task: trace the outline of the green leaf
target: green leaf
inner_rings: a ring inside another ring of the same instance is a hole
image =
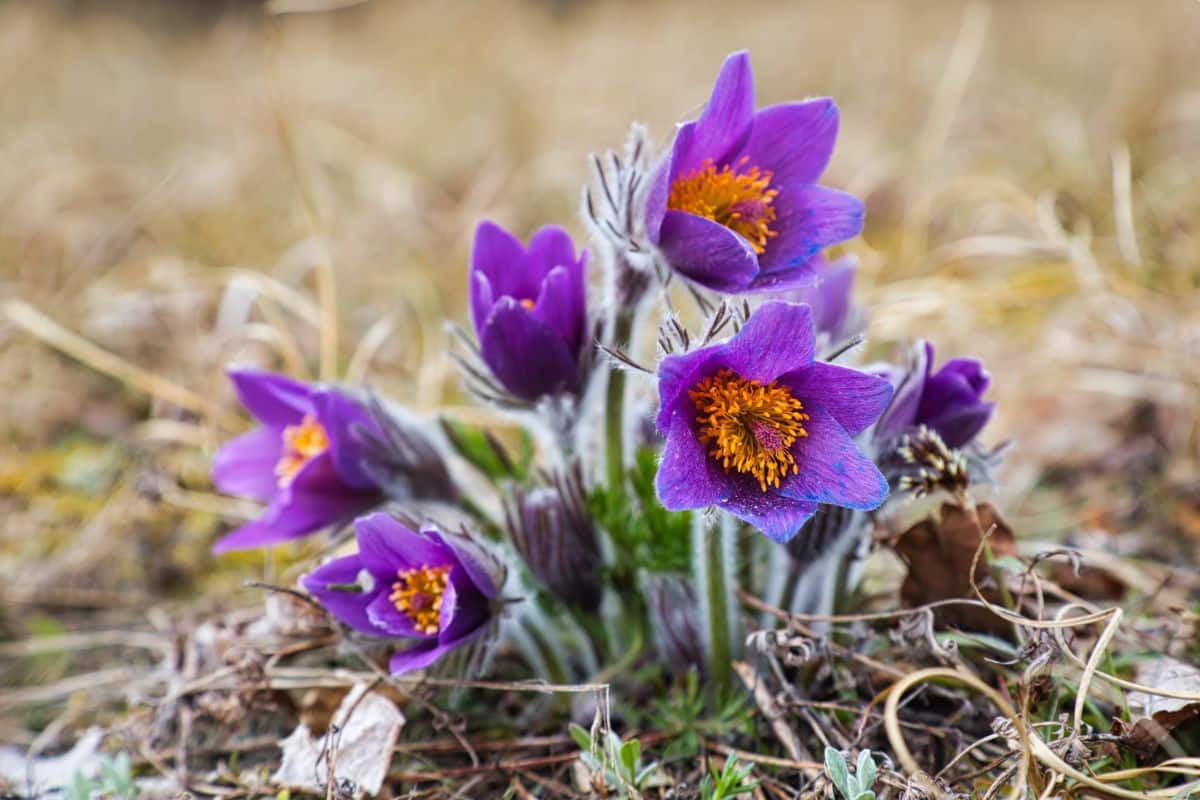
[[[856,775],[861,790],[868,791],[873,789],[876,779],[876,766],[869,749],[864,749],[859,754],[856,767]]]
[[[593,744],[590,733],[581,726],[575,723],[571,723],[569,727],[569,733],[572,739],[581,750],[585,752],[591,752],[593,748]]]
[[[825,769],[835,787],[847,800],[851,800],[850,783],[850,778],[845,759],[841,752],[832,747],[825,747]]]
[[[861,791],[852,798],[852,800],[875,800],[875,794],[871,791]]]
[[[64,796],[65,800],[90,800],[92,788],[92,783],[83,774],[81,770],[77,769],[73,772],[69,783],[64,788]]]
[[[626,774],[631,777],[635,776],[640,759],[641,751],[640,741],[636,738],[630,740],[620,747],[620,758],[625,770]]]
[[[439,421],[444,433],[456,452],[494,482],[507,478],[523,480],[527,477],[529,464],[533,450],[528,434],[521,430],[518,445],[522,455],[515,461],[493,433],[485,429],[442,416]]]

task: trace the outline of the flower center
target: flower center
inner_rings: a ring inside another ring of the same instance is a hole
[[[810,418],[803,411],[803,405],[788,389],[773,382],[768,384],[746,379],[726,368],[717,373],[700,381],[689,393],[700,415],[695,419],[700,425],[699,437],[701,442],[712,445],[709,455],[719,460],[725,470],[752,475],[765,493],[770,486],[778,488],[783,477],[799,471],[790,449],[793,442],[808,435],[801,422]]]
[[[389,599],[397,609],[410,617],[419,631],[428,635],[438,634],[440,626],[440,612],[451,566],[423,567],[398,571],[399,580],[393,584]]]
[[[772,204],[779,191],[769,187],[773,173],[754,167],[747,168],[748,157],[744,157],[734,164],[717,168],[711,160],[706,160],[700,170],[675,180],[671,187],[667,204],[669,209],[683,211],[712,220],[747,239],[758,254],[764,252],[768,240],[778,234],[769,226],[776,220],[776,212]]]
[[[306,415],[300,424],[286,427],[282,435],[284,452],[274,468],[280,487],[286,486],[307,463],[325,451],[330,444],[325,430],[312,415]]]
[[[526,298],[519,301],[520,305],[527,309],[531,311],[535,309],[536,304],[535,300]]]

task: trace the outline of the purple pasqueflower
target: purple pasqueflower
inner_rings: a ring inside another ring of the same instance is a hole
[[[831,156],[838,131],[838,110],[832,99],[824,98],[774,105],[755,111],[753,74],[747,52],[730,54],[717,77],[710,99],[700,117],[679,127],[671,150],[653,176],[647,198],[646,232],[672,268],[695,283],[720,292],[751,292],[789,288],[812,281],[811,260],[824,248],[856,236],[862,229],[864,209],[858,198],[816,184]]]
[[[430,526],[416,532],[385,513],[374,513],[355,521],[358,553],[330,561],[302,579],[303,587],[339,621],[358,631],[380,637],[396,637],[416,640],[412,647],[395,653],[390,660],[389,670],[396,675],[428,667],[451,650],[479,637],[492,619],[498,584],[476,553]]]
[[[873,462],[859,450],[852,438],[874,423],[891,399],[892,388],[884,378],[814,359],[815,338],[810,307],[775,300],[761,306],[734,337],[727,342],[664,358],[659,367],[660,410],[656,422],[666,441],[656,480],[659,499],[671,511],[715,505],[750,523],[777,542],[788,541],[822,503],[864,510],[877,508],[887,496],[888,483]]]
[[[384,500],[377,482],[368,474],[356,429],[377,430],[377,425],[367,411],[343,392],[302,383],[280,375],[252,369],[234,369],[229,372],[239,399],[261,426],[222,445],[213,462],[212,478],[219,491],[268,503],[261,517],[222,537],[213,547],[214,553],[272,545],[303,536],[366,511]]]
[[[470,296],[471,310],[483,360],[508,393],[529,403],[547,395],[579,389],[581,354],[587,342],[586,279],[587,249],[576,255],[574,245],[566,231],[556,226],[545,226],[535,233],[527,247],[497,224],[484,220],[476,230],[470,265]]]
[[[970,358],[952,358],[934,373],[934,348],[931,342],[921,340],[912,348],[907,369],[897,371],[890,376],[896,388],[894,399],[876,427],[875,438],[879,440],[892,440],[923,425],[937,432],[950,448],[960,448],[970,443],[986,425],[994,410],[994,404],[982,401],[983,396],[990,383],[990,376],[979,360]]]
[[[836,342],[861,331],[862,315],[852,303],[852,292],[858,266],[857,260],[852,256],[846,256],[829,262],[823,255],[817,255],[812,262],[816,279],[816,283],[798,288],[788,294],[787,299],[810,305],[813,311],[814,326],[817,334],[826,336]]]

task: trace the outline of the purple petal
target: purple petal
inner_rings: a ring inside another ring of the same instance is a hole
[[[779,494],[798,500],[869,510],[878,507],[886,498],[888,491],[887,481],[872,461],[860,451],[851,438],[829,413],[815,404],[804,409],[810,418],[803,423],[808,435],[797,440],[792,449],[799,472],[785,479],[778,490]]]
[[[266,425],[281,427],[298,423],[312,410],[309,398],[311,390],[307,385],[284,376],[255,369],[237,368],[227,371],[242,405],[258,420]]]
[[[691,404],[686,395],[702,378],[714,373],[728,360],[728,348],[724,343],[698,349],[690,353],[665,356],[659,364],[658,373],[660,403],[656,423],[660,433],[665,436],[679,403],[684,403],[690,410]]]
[[[278,478],[274,470],[282,455],[282,429],[274,427],[260,427],[226,442],[217,453],[213,461],[212,470],[213,483],[223,493],[238,496],[248,497],[263,501],[269,500],[278,488]]]
[[[857,260],[849,255],[818,268],[819,283],[811,289],[801,290],[811,299],[807,300],[813,308],[816,330],[836,338],[845,334],[850,315],[852,292],[857,270]],[[818,257],[818,262],[824,262],[823,258]]]
[[[806,408],[811,404],[820,405],[851,436],[857,435],[877,420],[891,400],[893,389],[889,382],[883,378],[853,369],[823,362],[815,362],[809,370],[781,377],[780,382],[789,387],[795,397],[801,400]]]
[[[699,508],[719,503],[727,498],[732,490],[729,477],[718,463],[708,455],[706,448],[698,439],[689,415],[682,407],[669,422],[663,454],[656,477],[656,492],[661,503],[669,510],[675,511]]]
[[[555,225],[548,225],[539,229],[530,239],[527,258],[531,272],[546,275],[555,267],[571,267],[580,261],[576,258],[574,244],[569,234],[562,227]]]
[[[393,676],[397,676],[425,668],[431,665],[441,658],[444,654],[455,647],[458,643],[443,644],[430,640],[428,644],[424,644],[394,653],[389,662],[389,670]]]
[[[550,271],[543,282],[533,312],[534,316],[540,319],[556,331],[571,353],[578,353],[581,347],[586,328],[584,289],[581,273],[564,266],[557,266]]]
[[[377,485],[364,468],[362,448],[358,444],[352,430],[356,425],[378,436],[382,436],[378,425],[366,409],[341,392],[332,390],[320,390],[313,394],[313,403],[318,421],[324,429],[329,439],[329,449],[335,469],[343,482],[352,489],[365,490],[376,489]]]
[[[695,130],[686,153],[675,152],[681,157],[673,168],[676,174],[682,174],[696,170],[707,158],[719,164],[738,152],[749,137],[754,113],[754,80],[748,52],[742,50],[727,57],[715,81],[710,99],[695,125]]]
[[[819,251],[857,235],[862,231],[864,211],[862,202],[852,195],[817,185],[783,187],[773,202],[777,217],[770,227],[778,234],[768,241],[765,252],[758,258],[765,273],[800,266],[815,256]]]
[[[451,573],[452,580],[461,585],[463,580],[469,581],[476,591],[488,600],[496,597],[498,589],[498,578],[493,576],[484,565],[485,554],[478,551],[478,547],[472,540],[456,535],[448,535],[432,528],[425,528],[422,532],[432,540],[445,546],[453,555],[462,569],[462,573],[456,570]]]
[[[453,583],[448,585],[443,598],[443,604],[441,609],[439,641],[449,646],[455,646],[479,631],[487,621],[489,614],[488,604],[479,594],[468,591],[460,592]]]
[[[478,338],[481,334],[489,313],[495,302],[495,296],[489,279],[482,271],[471,271],[469,281],[470,303],[473,323]]]
[[[536,296],[545,271],[528,269],[526,251],[520,240],[499,225],[485,220],[477,227],[471,255],[471,273],[480,273],[487,277],[492,291],[497,299],[504,296],[533,300]],[[472,309],[476,315],[476,324],[487,316],[489,309],[472,295]],[[475,292],[474,281],[471,290]]]
[[[809,367],[813,363],[815,342],[811,310],[809,306],[781,301],[772,301],[764,304],[757,309],[739,332],[728,343],[728,366],[743,378],[769,383],[784,374]]]
[[[987,424],[994,410],[994,403],[976,403],[948,411],[926,423],[940,434],[947,445],[952,448],[961,448],[973,440]]]
[[[386,634],[391,636],[421,639],[436,639],[436,634],[427,634],[417,628],[413,619],[407,614],[399,610],[390,599],[391,588],[395,580],[389,582],[382,582],[384,589],[367,608],[366,612],[370,622],[375,628],[378,635]]]
[[[820,280],[817,270],[817,257],[806,262],[789,267],[766,272],[760,272],[752,281],[746,291],[752,293],[780,292],[816,286]]]
[[[273,545],[303,537],[340,521],[347,520],[377,504],[380,498],[379,494],[346,491],[312,492],[293,490],[277,494],[260,519],[242,526],[219,540],[212,548],[214,554]]]
[[[744,290],[758,272],[758,256],[748,240],[731,230],[711,220],[682,211],[668,210],[664,216],[660,234],[660,249],[670,266],[685,277],[714,291],[733,292]]]
[[[401,570],[443,566],[453,563],[453,555],[446,546],[413,531],[386,513],[378,512],[356,520],[355,527],[360,556],[364,564],[371,573],[391,582]]]
[[[737,481],[737,488],[727,500],[720,504],[721,508],[752,525],[775,542],[784,543],[794,537],[804,524],[817,510],[817,503],[793,499],[771,492],[762,492],[757,482],[752,480]]]
[[[772,185],[776,188],[814,183],[824,171],[831,157],[838,132],[839,116],[836,104],[830,98],[820,98],[800,102],[775,105],[760,110],[754,115],[750,137],[741,153],[748,156],[750,164],[772,172]]]
[[[480,338],[481,350],[484,361],[508,391],[519,398],[529,401],[560,391],[572,391],[577,387],[578,379],[576,363],[562,338],[547,324],[537,319],[514,299],[506,297],[500,299],[491,311]]]
[[[891,403],[881,418],[874,435],[876,439],[884,440],[893,438],[914,425],[930,366],[933,360],[933,347],[928,341],[918,341],[910,351],[907,369],[892,373],[898,379]]]
[[[668,202],[672,175],[672,157],[669,152],[657,165],[650,180],[650,187],[647,192],[646,198],[645,221],[648,238],[656,245],[660,244],[661,237],[661,229]]]
[[[938,371],[927,378],[926,384],[917,413],[918,421],[925,421],[937,417],[947,410],[959,406],[978,403],[990,382],[990,376],[977,359],[955,358],[946,362]],[[932,358],[928,364],[932,367]]]
[[[363,568],[360,557],[356,554],[336,559],[323,565],[313,572],[303,577],[301,582],[307,592],[317,599],[325,609],[341,622],[361,632],[380,635],[381,631],[370,621],[366,610],[384,588],[377,580],[370,591],[356,592],[328,588],[330,584],[352,585],[356,583]]]

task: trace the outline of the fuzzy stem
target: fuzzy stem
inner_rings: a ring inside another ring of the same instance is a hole
[[[613,490],[619,490],[623,487],[625,476],[624,431],[624,407],[626,376],[624,370],[612,365],[609,370],[605,408],[605,450],[607,485]],[[629,344],[635,314],[633,309],[627,308],[618,311],[614,321],[612,341],[613,346],[623,348]]]
[[[727,565],[731,548],[727,545],[734,528],[724,518],[703,522],[694,533],[703,538],[697,545],[697,552],[700,557],[698,581],[703,588],[708,638],[709,675],[711,692],[710,699],[714,708],[727,698],[732,686],[732,655],[729,576]]]

